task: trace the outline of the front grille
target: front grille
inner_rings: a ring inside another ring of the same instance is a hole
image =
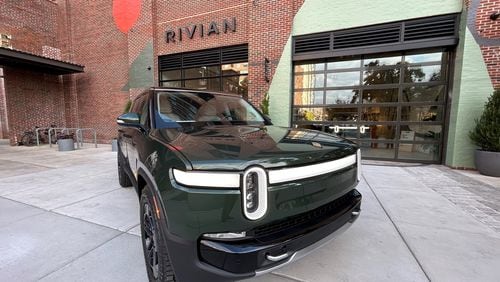
[[[327,204],[305,213],[290,217],[284,220],[276,221],[258,227],[246,233],[258,239],[268,237],[280,233],[288,234],[286,236],[293,236],[295,232],[289,232],[294,229],[300,232],[304,232],[305,227],[313,227],[331,217],[346,209],[351,207],[356,198],[361,197],[361,195],[357,190],[353,190],[343,196]]]

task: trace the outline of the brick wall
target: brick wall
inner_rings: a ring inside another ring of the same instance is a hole
[[[57,26],[58,6],[54,1],[44,0],[0,0],[0,33],[10,34],[13,37],[11,42],[14,49],[21,50],[35,54],[42,55],[42,50],[43,46],[49,46],[58,48],[57,35]]]
[[[11,144],[15,144],[15,141],[20,139],[24,131],[31,130],[36,126],[43,127],[47,127],[52,124],[59,126],[66,126],[64,109],[65,107],[64,97],[62,94],[62,85],[60,76],[48,74],[44,74],[27,70],[22,70],[11,67],[4,67],[4,84],[6,96],[6,103],[8,111],[9,131]]]
[[[269,78],[271,78],[278,63],[285,44],[290,34],[293,17],[304,0],[260,1],[220,1],[216,6],[210,1],[195,1],[159,0],[155,2],[153,11],[157,11],[154,16],[156,22],[155,29],[155,56],[226,46],[248,43],[249,47],[249,86],[248,93],[249,99],[254,105],[259,106],[265,94],[268,90],[270,82],[266,82],[264,74],[264,64],[265,58],[269,59],[271,72]],[[165,32],[171,29],[178,33],[179,28],[191,27],[193,25],[205,24],[205,29],[210,21],[215,21],[219,24],[225,19],[231,19],[235,16],[237,23],[237,31],[202,37],[197,32],[192,40],[184,33],[182,41],[177,40],[173,43],[166,43]],[[165,7],[176,7],[170,9]]]
[[[500,0],[481,0],[477,12],[475,20],[477,33],[483,38],[496,39],[500,39],[500,18],[496,20],[490,19],[490,15],[495,12],[500,13]],[[500,46],[481,46],[482,53],[488,69],[489,74],[493,84],[494,88],[499,89],[500,87]]]

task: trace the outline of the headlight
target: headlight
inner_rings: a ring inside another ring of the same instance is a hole
[[[212,172],[184,171],[173,169],[173,174],[175,181],[181,184],[189,186],[198,187],[205,187],[228,188],[240,188],[240,174],[238,173]]]
[[[253,167],[245,171],[243,178],[242,197],[244,214],[248,219],[252,220],[256,220],[264,216],[267,211],[267,175],[264,169],[257,167]]]

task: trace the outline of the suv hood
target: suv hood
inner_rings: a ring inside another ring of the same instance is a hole
[[[289,166],[295,166],[337,159],[355,153],[358,147],[352,143],[344,139],[319,131],[286,128],[274,126],[252,126],[246,125],[240,126],[232,125],[230,126],[216,126],[190,127],[166,129],[160,129],[156,132],[155,136],[170,144],[185,156],[191,163],[194,170],[243,170],[252,165],[259,165],[265,168],[271,168]]]

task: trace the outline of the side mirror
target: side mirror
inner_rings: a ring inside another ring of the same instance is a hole
[[[117,124],[121,126],[136,127],[140,127],[140,115],[136,113],[131,112],[120,115],[117,119]]]

